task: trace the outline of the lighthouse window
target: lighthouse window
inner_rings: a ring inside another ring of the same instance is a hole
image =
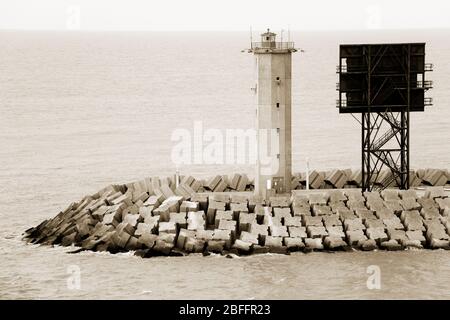
[[[277,109],[278,108],[280,107],[280,103],[278,101],[276,104]]]
[[[270,38],[268,37],[266,37],[267,42]]]

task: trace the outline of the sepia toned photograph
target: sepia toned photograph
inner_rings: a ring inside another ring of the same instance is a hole
[[[147,1],[141,0],[1,0],[0,13],[0,300],[179,300],[170,310],[181,318],[188,315],[207,317],[277,315],[276,300],[450,300],[450,2],[441,0],[353,0],[331,1],[252,0],[244,1],[188,0]],[[217,307],[200,301],[231,301]]]

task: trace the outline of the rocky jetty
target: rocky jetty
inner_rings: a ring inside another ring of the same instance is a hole
[[[251,254],[272,252],[285,254],[294,251],[330,250],[399,250],[407,248],[450,248],[450,199],[443,187],[428,187],[425,191],[387,189],[382,191],[366,192],[346,186],[356,175],[345,170],[336,170],[323,179],[323,183],[345,188],[337,190],[294,190],[291,195],[271,197],[266,201],[251,194],[251,181],[246,175],[217,176],[205,181],[196,179],[190,176],[183,177],[176,188],[174,179],[154,177],[123,185],[111,185],[70,205],[54,217],[26,231],[24,239],[30,243],[51,245],[76,246],[83,250],[116,252],[134,251],[137,256],[148,257],[162,255],[185,255],[190,253]],[[421,181],[433,182],[444,180],[438,171],[420,172]],[[315,179],[310,180],[313,185],[321,175],[314,171]]]

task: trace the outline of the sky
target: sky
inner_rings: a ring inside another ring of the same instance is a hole
[[[170,31],[193,30],[230,31],[249,30],[250,26],[255,30],[262,30],[269,26],[273,29],[312,30],[348,30],[450,28],[450,1],[440,0],[311,0],[167,0],[155,1],[151,0],[0,0],[0,29],[51,30],[83,30],[87,31],[116,30],[122,31],[135,30]]]

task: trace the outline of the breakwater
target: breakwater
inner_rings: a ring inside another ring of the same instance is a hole
[[[70,205],[53,218],[27,230],[24,237],[30,243],[51,245],[76,246],[83,250],[118,252],[133,251],[144,258],[159,255],[183,255],[191,253],[230,253],[241,254],[264,253],[288,253],[293,251],[371,249],[399,250],[409,248],[450,249],[450,199],[443,186],[434,186],[418,191],[389,189],[362,193],[356,186],[333,190],[294,190],[292,194],[275,196],[265,200],[252,194],[251,180],[244,175],[236,174],[229,177],[219,175],[206,180],[198,180],[190,176],[182,177],[177,187],[172,178],[153,177],[122,185],[111,185]],[[440,183],[447,178],[445,170],[424,170],[425,177],[432,176]],[[335,170],[322,182],[328,184],[333,176],[344,174],[347,170]],[[311,172],[310,183],[319,178],[311,179],[318,172]]]

